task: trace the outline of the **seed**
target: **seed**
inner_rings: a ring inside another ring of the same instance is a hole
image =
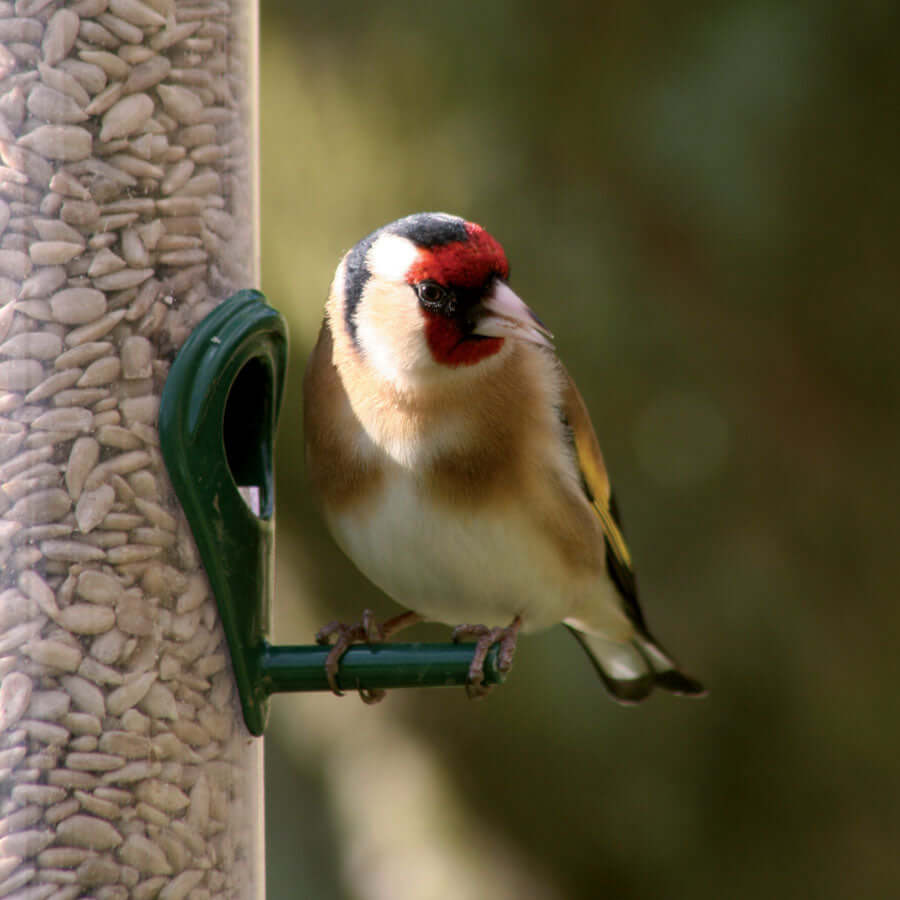
[[[86,120],[90,116],[74,98],[69,95],[42,84],[38,84],[33,87],[28,96],[27,105],[28,111],[37,118],[52,124],[77,124]],[[49,186],[53,186],[52,178]]]
[[[22,717],[29,704],[32,692],[32,681],[24,674],[13,672],[3,678],[0,682],[0,733],[4,733]]]
[[[76,506],[75,517],[80,531],[85,534],[89,533],[102,522],[111,509],[115,499],[115,491],[108,485],[102,485],[94,490],[83,492],[80,497]]]
[[[76,229],[57,219],[33,218],[32,223],[42,241],[59,241],[78,245],[79,249],[83,252],[85,244],[85,239]]]
[[[48,448],[41,448],[39,449],[26,451],[0,465],[0,483],[20,474],[28,469],[41,463],[48,459],[53,453],[52,449]]]
[[[176,813],[190,805],[190,798],[176,786],[160,780],[147,780],[137,786],[136,794],[139,799],[167,813]]]
[[[90,193],[70,173],[64,170],[59,170],[52,178],[50,184],[51,190],[58,194],[82,200],[90,200]]]
[[[119,46],[119,40],[109,31],[97,22],[82,20],[79,32],[80,37],[85,41],[96,46],[110,49],[114,49]]]
[[[111,512],[100,526],[108,529],[128,531],[140,525],[143,520],[141,516],[127,513],[123,513]],[[114,481],[116,476],[112,476],[109,481]]]
[[[41,807],[31,804],[18,809],[0,820],[0,835],[4,836],[12,832],[28,828],[40,821],[42,814]],[[23,759],[27,751],[25,746],[17,746],[9,750],[1,751],[4,764],[3,768],[13,769]],[[22,785],[16,789],[20,790],[26,786]]]
[[[34,719],[54,721],[61,718],[69,709],[71,698],[64,692],[58,691],[33,692],[27,713],[29,718]]]
[[[73,98],[82,108],[90,102],[90,96],[81,84],[71,75],[60,69],[54,68],[43,63],[39,63],[37,67],[42,82],[46,85]]]
[[[56,393],[73,385],[82,374],[82,370],[75,368],[52,374],[29,392],[25,397],[26,403],[34,403],[52,396]]]
[[[18,359],[0,362],[0,390],[21,391],[27,391],[37,386],[43,379],[44,371],[42,365],[37,360],[29,359]]]
[[[143,3],[138,0],[110,0],[109,5],[110,10],[118,16],[136,26],[142,27],[153,26],[163,26],[167,25],[165,16],[151,6]]]
[[[122,843],[122,838],[119,832],[109,823],[93,816],[83,815],[74,815],[57,826],[57,840],[73,846],[96,850],[110,850]]]
[[[148,757],[152,746],[148,738],[125,731],[110,731],[103,734],[100,740],[100,747],[105,752],[125,757],[142,759]]]
[[[93,794],[83,791],[76,791],[75,796],[83,809],[89,813],[105,819],[117,819],[121,814],[121,810],[116,804],[97,798]],[[118,866],[108,861],[104,861],[108,866],[112,866],[111,875],[113,881],[118,880],[119,874]]]
[[[92,602],[107,605],[115,604],[122,597],[123,589],[121,583],[114,577],[95,570],[88,570],[79,574],[76,590],[78,595]]]
[[[20,721],[20,725],[31,739],[51,746],[64,744],[69,738],[69,730],[61,725],[36,720],[24,719]]]
[[[180,196],[165,197],[157,200],[156,207],[160,214],[168,217],[181,216],[198,215],[202,213],[205,205],[203,200],[195,196]],[[168,221],[165,225],[169,225]]]
[[[70,58],[60,63],[59,67],[73,76],[85,89],[89,94],[96,95],[106,87],[107,79],[105,71],[100,67],[81,60]]]
[[[0,40],[7,43],[14,42],[37,43],[41,40],[42,32],[42,27],[39,21],[29,18],[9,18],[0,20]]]
[[[123,415],[129,425],[138,422],[149,425],[155,424],[158,414],[160,400],[155,394],[129,398],[121,400],[120,407]]]
[[[51,308],[56,320],[64,324],[72,324],[79,325],[93,322],[105,313],[107,303],[106,298],[100,290],[83,287],[67,288],[54,294],[50,301]]]
[[[228,213],[215,209],[209,208],[203,211],[204,221],[218,234],[227,240],[234,236],[236,226],[233,219]]]
[[[90,430],[93,416],[90,410],[74,407],[68,408],[51,410],[37,417],[32,424],[33,429],[53,431],[66,431],[81,432]]]
[[[107,697],[107,710],[112,715],[120,715],[138,703],[146,694],[158,676],[156,672],[148,672],[123,685],[110,693]]]
[[[59,522],[55,523],[39,524],[24,528],[19,536],[20,540],[25,541],[44,541],[67,537],[73,532],[73,526],[67,522]]]
[[[79,811],[80,805],[77,799],[72,798],[48,807],[43,816],[45,822],[50,825],[55,825],[59,822]]]
[[[169,688],[157,681],[151,687],[147,694],[140,703],[142,709],[155,719],[176,719],[178,715],[177,704],[174,695]]]
[[[115,623],[115,612],[109,608],[92,604],[74,604],[60,611],[56,619],[59,625],[76,634],[92,635],[101,634],[112,628]]]
[[[177,521],[159,504],[137,497],[134,502],[136,507],[147,519],[160,528],[175,532]],[[204,597],[206,591],[205,584],[200,576],[192,576],[187,593],[194,595],[201,593]]]
[[[36,491],[17,501],[4,515],[7,520],[19,523],[23,525],[34,525],[54,522],[66,515],[71,507],[71,500],[66,492],[58,489],[52,489],[41,491]]]
[[[48,302],[43,300],[20,300],[16,305],[16,311],[30,318],[40,321],[52,321],[52,312]]]
[[[34,242],[29,247],[29,254],[33,263],[40,265],[59,265],[70,261],[80,254],[84,248],[82,244],[59,241],[48,241],[44,242]]]
[[[93,489],[105,481],[109,474],[127,474],[142,468],[149,464],[151,457],[146,451],[136,450],[120,454],[97,466],[88,478],[85,485],[88,489]]]
[[[47,779],[50,784],[71,789],[79,789],[90,790],[97,786],[99,782],[98,777],[89,773],[65,769],[56,769],[47,774]]]
[[[160,51],[183,41],[201,28],[203,22],[186,22],[173,25],[169,25],[161,31],[150,40],[150,46],[155,50]]]
[[[92,261],[88,270],[88,275],[92,277],[96,277],[120,270],[126,266],[125,261],[107,248],[101,248]]]
[[[106,555],[104,551],[84,543],[68,540],[45,540],[40,543],[41,552],[49,559],[64,562],[74,563],[96,561],[104,559]]]
[[[160,892],[158,896],[160,900],[185,900],[193,890],[204,879],[204,871],[196,869],[189,869],[174,877]]]
[[[77,707],[84,712],[101,719],[105,714],[105,702],[103,692],[88,680],[76,675],[62,677],[61,683]]]
[[[35,661],[47,666],[65,671],[73,672],[77,670],[82,660],[82,654],[80,650],[60,641],[48,639],[32,641],[24,645],[22,649],[25,654]],[[60,541],[55,543],[65,543]]]
[[[107,141],[133,134],[140,131],[152,114],[154,109],[154,101],[145,93],[136,93],[125,97],[112,105],[104,115],[100,135],[100,140]],[[120,86],[119,93],[124,89]],[[95,110],[91,114],[98,114]]]
[[[88,437],[77,438],[71,450],[65,474],[66,486],[70,497],[77,500],[80,496],[86,479],[91,471],[95,466],[99,457],[100,447],[95,439]]]
[[[124,153],[118,153],[110,157],[111,164],[121,171],[136,178],[161,179],[165,173],[162,168],[136,156]],[[137,219],[134,217],[124,224],[127,224]]]
[[[193,124],[204,109],[203,101],[192,90],[176,85],[169,85],[159,84],[156,89],[159,96],[167,112],[180,122],[187,124]]]
[[[168,875],[173,871],[163,852],[151,841],[139,834],[131,834],[126,838],[125,842],[117,852],[119,858],[146,874],[157,875]]]
[[[156,55],[146,61],[134,66],[128,75],[124,87],[126,94],[138,91],[143,91],[157,84],[165,78],[171,71],[171,62],[166,56]]]
[[[186,184],[193,173],[195,168],[195,163],[190,160],[186,159],[175,164],[169,171],[162,183],[161,189],[164,194],[171,194],[179,190]]]
[[[187,266],[194,265],[205,262],[208,257],[206,250],[198,249],[182,249],[160,254],[159,260],[162,264],[176,266]]]
[[[0,355],[18,358],[27,358],[43,360],[52,359],[62,351],[62,342],[57,335],[47,332],[24,332],[16,335],[0,345]]]
[[[17,280],[22,280],[28,276],[32,270],[32,263],[27,253],[22,252],[14,249],[0,249],[0,276],[4,276]]]
[[[37,572],[28,570],[20,573],[17,583],[20,590],[39,607],[44,614],[53,617],[59,612],[54,592]]]
[[[54,841],[55,836],[52,830],[41,831],[37,830],[25,830],[0,838],[0,857],[15,856],[26,858],[34,856]]]
[[[91,200],[84,200],[70,199],[63,203],[60,214],[63,221],[73,226],[81,226],[86,227],[93,226],[99,218],[99,207]]]
[[[106,772],[120,768],[125,764],[124,758],[111,754],[95,752],[84,753],[74,752],[67,755],[65,765],[69,768],[82,771],[89,771]]]
[[[82,662],[78,669],[78,673],[86,679],[99,684],[121,685],[124,680],[122,675],[117,670],[90,658],[85,658]]]
[[[140,268],[148,266],[151,260],[150,256],[148,252],[135,229],[128,229],[123,232],[121,237],[122,253],[127,264],[135,268]]]
[[[112,34],[129,44],[140,44],[145,34],[136,26],[120,18],[109,13],[103,13],[97,17],[97,21],[103,23],[110,32]],[[136,47],[137,50],[144,50],[144,47]],[[126,62],[132,57],[129,53]]]
[[[13,323],[15,315],[15,300],[11,300],[5,304],[0,309],[0,340],[6,337]]]
[[[92,851],[70,847],[51,847],[39,854],[37,858],[38,863],[41,867],[52,868],[62,868],[66,869],[76,867],[92,855]]]
[[[115,425],[103,425],[96,429],[97,440],[103,445],[113,447],[122,450],[134,450],[139,448],[142,444],[140,437],[128,429]],[[95,415],[95,421],[99,418]],[[114,415],[118,416],[117,411]]]
[[[154,274],[154,270],[150,268],[140,269],[127,268],[116,272],[93,279],[95,286],[102,290],[120,290],[136,286],[144,282]]]
[[[70,367],[83,366],[90,364],[93,360],[106,355],[114,348],[110,342],[85,342],[71,349],[66,351],[58,357],[55,366],[59,369],[66,369]]]
[[[0,629],[6,630],[13,626],[33,619],[38,613],[38,606],[33,600],[14,590],[8,590],[0,594]],[[6,764],[2,761],[2,754],[0,754],[0,769],[7,768]]]
[[[65,343],[72,347],[85,343],[94,342],[108,334],[121,320],[125,315],[125,310],[113,310],[95,321],[69,331],[65,338]]]
[[[89,365],[77,382],[78,387],[96,387],[108,384],[118,379],[121,372],[121,362],[117,356],[109,356],[95,361]]]
[[[19,143],[23,146],[38,153],[48,159],[63,161],[76,161],[88,158],[91,152],[92,142],[90,132],[76,125],[42,125],[20,138]]]

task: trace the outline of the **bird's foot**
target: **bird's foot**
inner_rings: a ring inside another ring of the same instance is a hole
[[[484,665],[488,651],[495,645],[499,645],[497,664],[498,671],[505,675],[510,670],[516,647],[518,633],[521,626],[521,617],[517,615],[509,626],[491,628],[481,625],[460,625],[453,630],[452,637],[454,643],[468,637],[477,637],[475,652],[467,675],[466,692],[470,699],[478,699],[487,696],[493,687],[484,683]]]
[[[338,696],[343,696],[343,692],[338,685],[337,676],[340,661],[349,648],[356,643],[381,643],[403,628],[414,624],[420,620],[418,614],[411,612],[404,613],[378,624],[372,611],[365,609],[360,622],[350,625],[336,621],[328,623],[316,633],[315,640],[319,645],[328,645],[334,636],[335,640],[326,659],[325,670],[329,685],[333,693]],[[361,699],[368,704],[379,703],[387,694],[384,690],[360,688],[358,688]]]

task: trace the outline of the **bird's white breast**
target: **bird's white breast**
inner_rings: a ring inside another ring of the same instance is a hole
[[[337,541],[365,575],[400,604],[430,619],[451,624],[508,625],[516,615],[522,615],[525,630],[547,627],[565,618],[575,608],[584,587],[573,583],[557,552],[520,505],[510,502],[499,506],[459,509],[433,501],[409,469],[393,465],[377,497],[366,503],[364,509],[330,515],[330,524]]]

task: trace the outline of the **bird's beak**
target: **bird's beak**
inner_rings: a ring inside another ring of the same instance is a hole
[[[476,323],[471,333],[487,337],[509,337],[523,340],[553,349],[552,334],[534,313],[505,282],[498,280],[491,291],[475,309]]]

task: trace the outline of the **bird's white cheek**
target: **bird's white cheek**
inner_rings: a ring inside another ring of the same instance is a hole
[[[427,344],[425,333],[425,323],[415,291],[405,282],[389,282],[372,278],[366,288],[357,315],[357,337],[368,362],[382,378],[401,389],[414,388],[433,375],[438,367]]]
[[[420,317],[416,309],[409,310],[399,305],[377,307],[370,305],[358,320],[358,338],[367,360],[380,376],[399,387],[407,387],[416,374],[434,365],[423,331]]]

